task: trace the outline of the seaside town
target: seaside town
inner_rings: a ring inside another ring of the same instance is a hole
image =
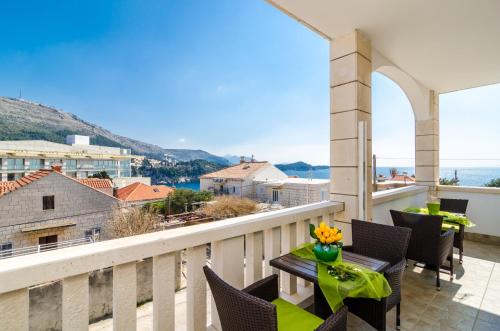
[[[0,331],[158,331],[162,330],[213,331],[369,331],[418,330],[481,331],[500,330],[500,229],[498,222],[500,194],[500,134],[496,128],[500,112],[500,42],[495,42],[500,32],[500,2],[471,3],[381,0],[299,2],[290,0],[196,2],[140,2],[27,3],[4,5],[7,16],[0,25],[0,131]]]

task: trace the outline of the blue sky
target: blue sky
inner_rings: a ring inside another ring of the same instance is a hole
[[[318,36],[263,1],[226,0],[208,1],[31,1],[2,3],[0,30],[0,96],[17,96],[21,88],[23,98],[55,106],[119,134],[171,148],[200,148],[216,154],[255,154],[256,158],[279,162],[306,161],[317,164],[329,162],[329,142],[328,42]],[[441,104],[442,128],[442,154],[448,157],[492,157],[490,150],[477,148],[476,137],[498,142],[500,137],[494,121],[483,121],[478,110],[489,112],[497,119],[500,102],[500,86],[495,86],[443,96]],[[373,80],[374,130],[374,151],[381,157],[413,157],[413,116],[407,100],[397,86],[377,73]],[[414,160],[387,160],[398,165]]]

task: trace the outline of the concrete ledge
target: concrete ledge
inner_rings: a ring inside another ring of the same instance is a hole
[[[485,244],[500,245],[500,237],[490,235],[475,233],[469,232],[465,232],[465,239],[471,241],[483,243]]]
[[[376,192],[372,193],[373,204],[374,206],[380,204],[388,202],[410,196],[416,195],[422,193],[428,192],[428,186],[410,186],[406,187],[388,190]]]
[[[440,185],[437,187],[439,192],[440,191],[449,191],[456,192],[473,193],[494,194],[500,194],[500,188],[480,187],[458,186],[444,185]]]

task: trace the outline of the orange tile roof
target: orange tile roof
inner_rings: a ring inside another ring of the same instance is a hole
[[[389,180],[393,181],[408,182],[414,182],[416,181],[414,177],[411,177],[407,175],[399,175],[399,174],[394,176]]]
[[[166,198],[168,194],[175,190],[174,188],[166,186],[160,185],[154,185],[150,186],[139,182],[136,182],[125,187],[121,188],[116,191],[116,198],[124,201],[131,202],[153,200],[158,200]]]
[[[95,178],[85,178],[83,179],[78,179],[79,182],[83,184],[91,187],[97,189],[112,189],[113,187],[111,180],[107,179]]]
[[[222,178],[231,179],[242,180],[261,169],[263,169],[271,164],[268,162],[244,162],[212,173],[206,174],[199,178]]]
[[[39,170],[33,173],[27,175],[17,180],[13,181],[4,182],[0,182],[0,197],[8,193],[16,190],[19,188],[27,185],[48,175],[54,171],[50,169],[45,169],[43,170]]]
[[[110,180],[106,179],[91,178],[83,179],[75,179],[62,174],[58,171],[53,169],[41,169],[25,176],[17,180],[13,181],[0,182],[0,197],[38,180],[54,172],[59,174],[65,177],[97,190],[102,193],[107,194],[99,189],[112,189],[112,184]]]

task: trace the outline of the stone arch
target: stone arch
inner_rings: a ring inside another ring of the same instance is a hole
[[[429,119],[432,115],[429,110],[431,99],[430,100],[431,95],[430,90],[426,88],[405,72],[393,64],[379,53],[374,50],[373,59],[373,64],[372,71],[380,73],[387,77],[397,84],[405,94],[411,104],[415,119],[415,121],[420,121]]]

